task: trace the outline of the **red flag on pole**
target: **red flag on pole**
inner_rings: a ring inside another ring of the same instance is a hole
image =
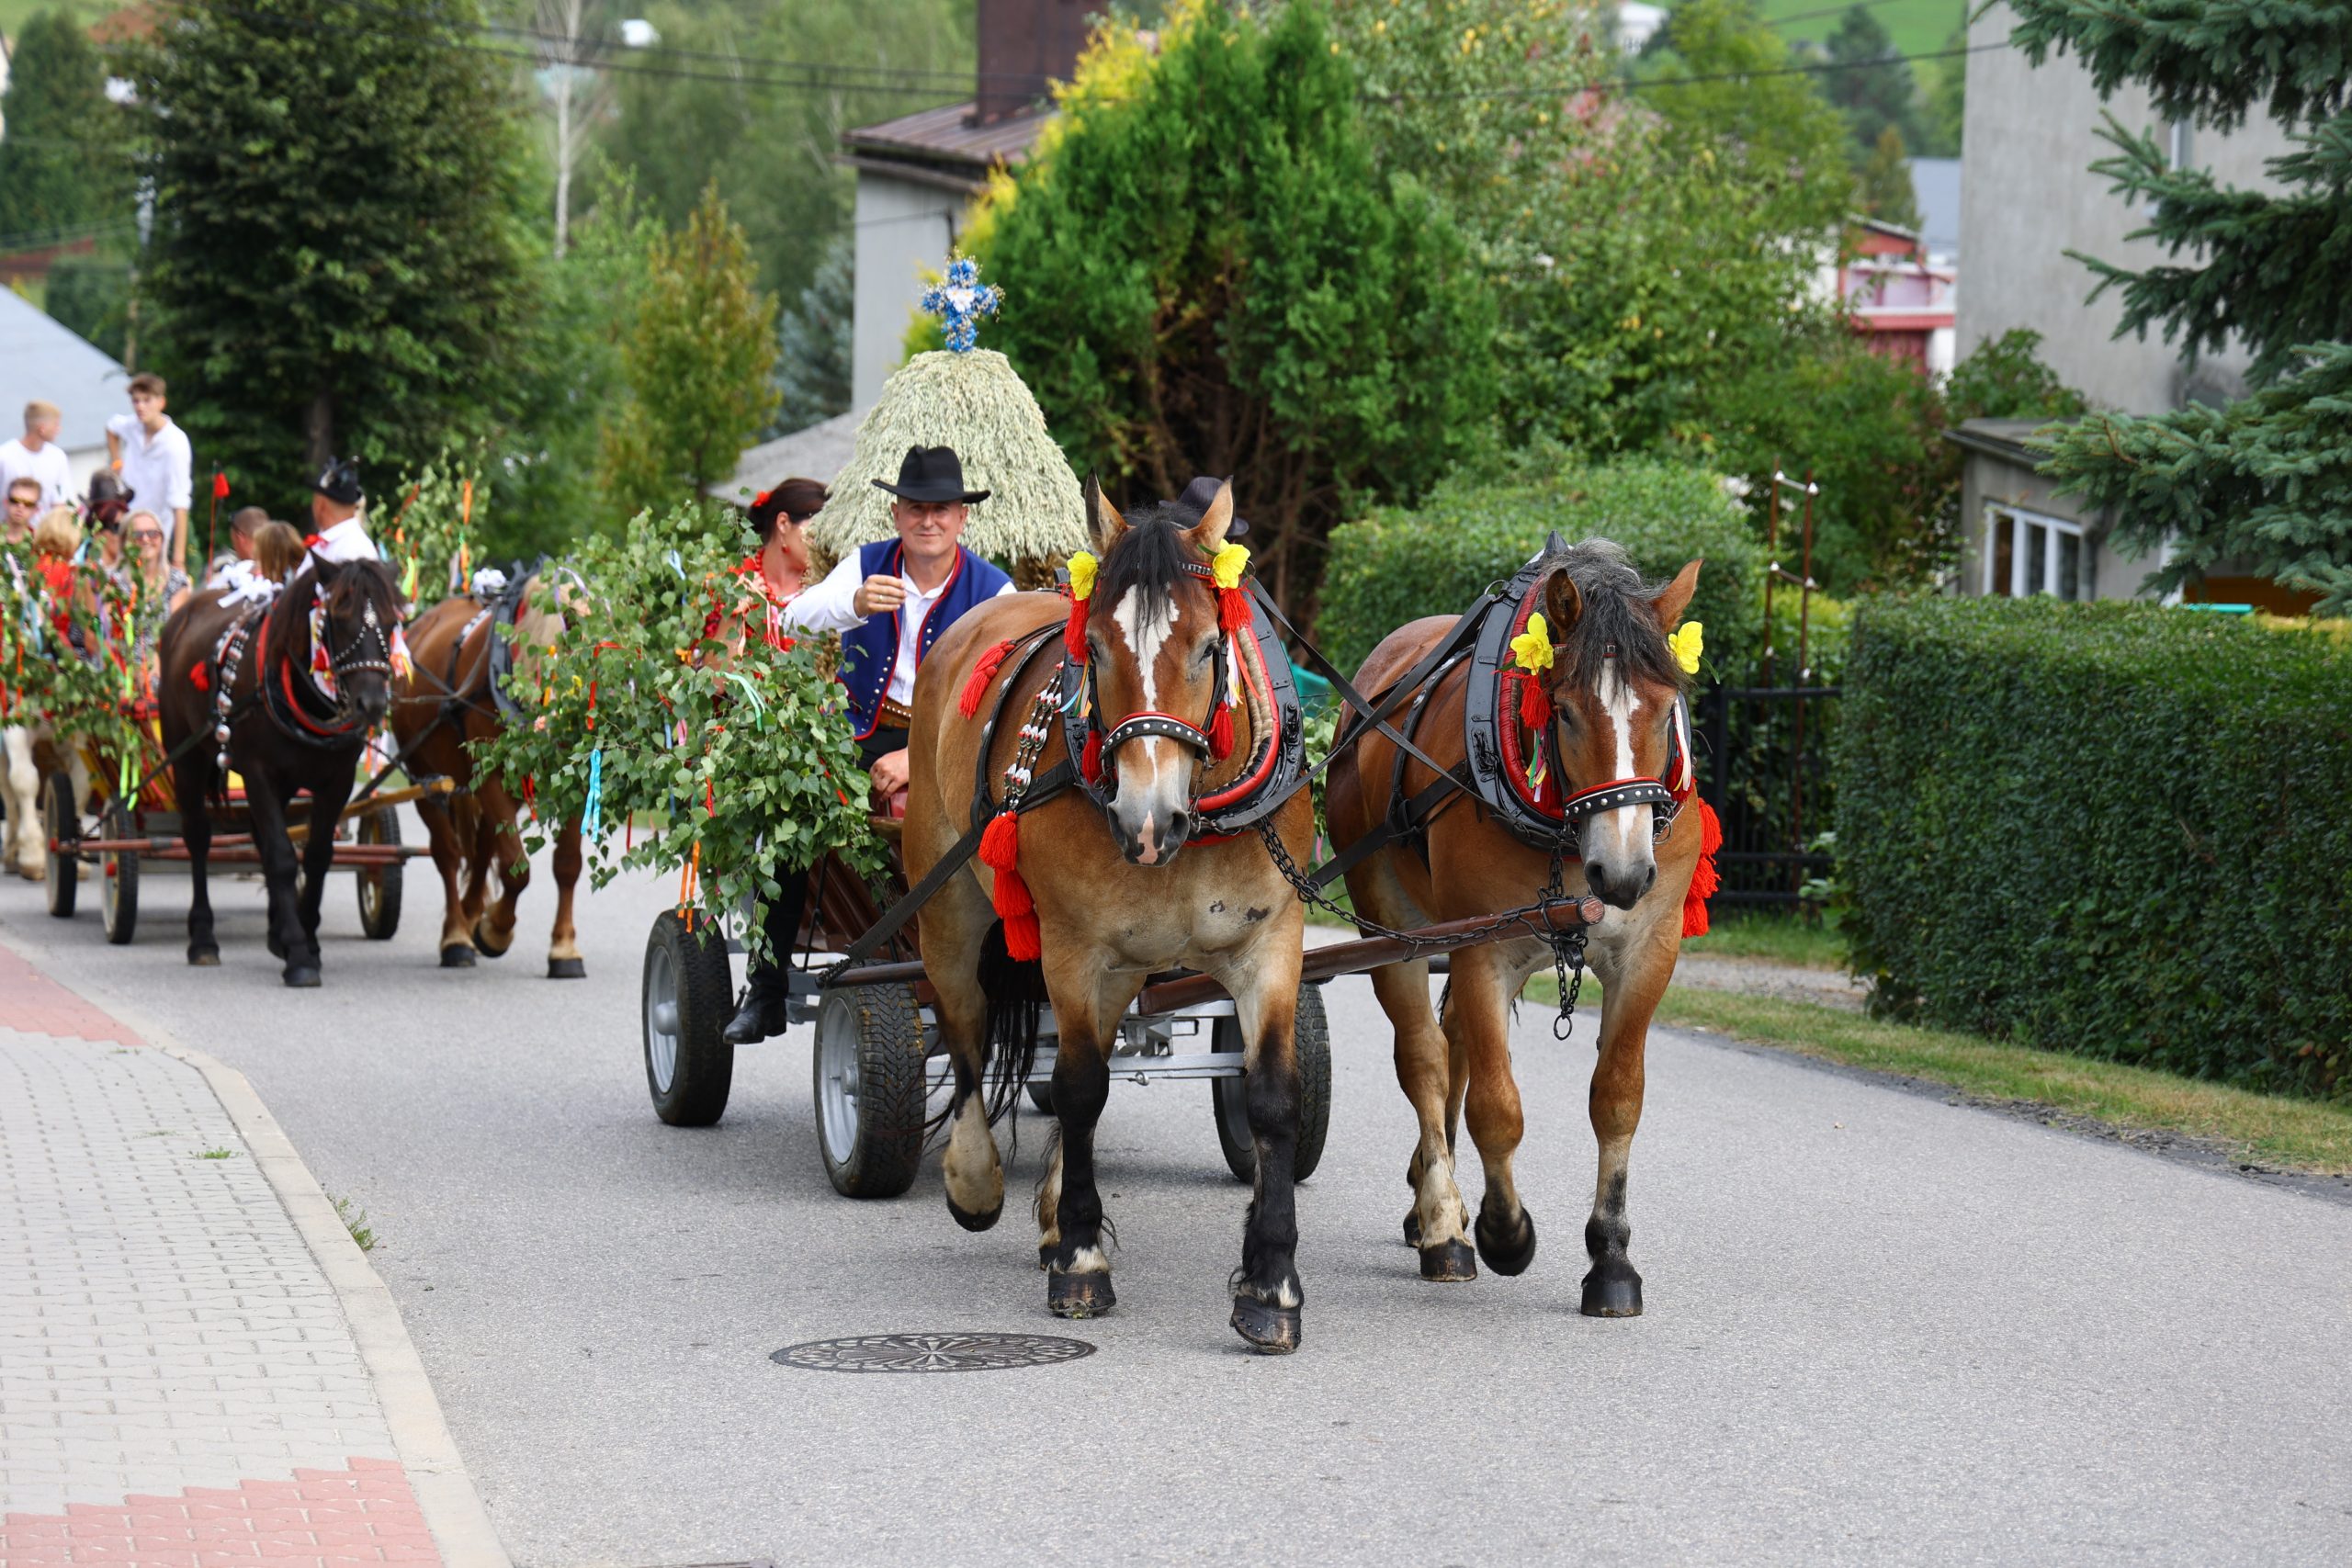
[[[231,487],[224,471],[216,471],[212,483],[212,494],[215,500],[226,499],[231,494]]]

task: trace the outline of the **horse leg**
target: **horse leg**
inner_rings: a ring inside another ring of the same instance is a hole
[[[1479,1151],[1487,1182],[1476,1230],[1478,1255],[1499,1275],[1514,1276],[1524,1271],[1535,1252],[1536,1231],[1516,1189],[1512,1163],[1524,1129],[1521,1102],[1511,1066],[1508,1038],[1509,1008],[1532,965],[1521,943],[1502,943],[1458,952],[1451,975],[1444,1026],[1463,1060],[1468,1130]]]
[[[283,961],[283,983],[291,987],[314,987],[322,983],[316,963],[306,962],[300,911],[294,887],[296,857],[287,829],[284,807],[274,782],[257,771],[245,773],[244,779],[253,838],[262,865],[267,895],[269,951]]]
[[[548,958],[548,978],[585,978],[584,961],[577,947],[573,911],[575,888],[583,865],[583,847],[579,817],[567,818],[555,836],[551,865],[557,886],[557,902]]]
[[[503,788],[492,783],[476,789],[481,813],[477,847],[483,881],[492,870],[499,876],[499,897],[492,903],[484,895],[472,905],[476,915],[471,932],[475,947],[486,956],[502,958],[512,947],[516,921],[516,905],[530,878],[530,865],[518,831],[516,805]]]
[[[1094,1168],[1094,1134],[1109,1092],[1109,1034],[1140,987],[1141,976],[1112,975],[1098,968],[1085,942],[1060,944],[1058,960],[1047,966],[1046,979],[1059,1038],[1052,1083],[1053,1106],[1058,1123],[1056,1168],[1048,1170],[1057,1190],[1049,1249],[1041,1227],[1041,1258],[1047,1271],[1047,1309],[1057,1316],[1080,1319],[1100,1315],[1115,1305],[1109,1259],[1101,1244],[1105,1224]]]
[[[1253,1195],[1247,1213],[1241,1267],[1234,1278],[1231,1325],[1254,1349],[1275,1355],[1296,1350],[1301,1341],[1303,1291],[1295,1267],[1296,1223],[1294,1172],[1302,1100],[1295,1033],[1296,965],[1264,963],[1227,978],[1245,1041],[1245,1099],[1256,1156]]]
[[[433,862],[444,886],[445,913],[438,945],[440,965],[445,968],[472,967],[476,957],[469,935],[469,922],[464,915],[460,883],[465,868],[464,847],[470,826],[469,810],[455,798],[445,796],[420,801],[420,813],[426,826]]]
[[[188,925],[187,962],[196,966],[217,966],[220,962],[213,913],[209,896],[209,856],[212,831],[207,798],[214,770],[209,758],[199,757],[200,746],[174,763],[175,790],[181,815],[182,836],[188,851],[191,888]]]
[[[46,874],[45,842],[40,802],[40,774],[34,760],[33,732],[27,727],[12,726],[0,732],[0,745],[5,745],[8,849],[20,874],[28,879],[40,880]]]
[[[978,972],[983,936],[995,918],[987,901],[968,876],[950,881],[922,911],[920,939],[928,972],[934,976],[939,1032],[954,1074],[953,1096],[946,1118],[950,1134],[941,1163],[947,1207],[960,1227],[976,1232],[991,1228],[1001,1216],[1004,1189],[1001,1159],[988,1117],[986,1025],[989,1007]]]
[[[1589,1111],[1599,1148],[1595,1201],[1584,1235],[1591,1267],[1582,1282],[1581,1311],[1589,1316],[1623,1317],[1638,1315],[1643,1312],[1642,1278],[1628,1258],[1631,1232],[1625,1203],[1630,1149],[1640,1119],[1645,1090],[1646,1034],[1649,1022],[1670,978],[1679,944],[1670,925],[1668,941],[1644,940],[1645,930],[1631,931],[1623,940],[1605,946],[1596,944],[1595,969],[1603,985],[1603,999],[1599,1055],[1589,1090]],[[1650,922],[1679,920],[1679,908],[1670,904]]]
[[[311,810],[311,831],[307,834],[301,852],[303,876],[299,895],[299,911],[303,939],[303,949],[313,970],[322,967],[318,936],[326,882],[334,860],[335,827],[354,789],[347,778],[339,790],[331,786],[324,795],[313,789]]]

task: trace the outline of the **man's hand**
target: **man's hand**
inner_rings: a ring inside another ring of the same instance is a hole
[[[871,770],[873,784],[883,803],[887,805],[889,795],[908,787],[910,773],[908,750],[902,748],[884,754],[876,760]]]
[[[876,574],[866,577],[854,595],[853,607],[860,616],[868,616],[897,609],[907,598],[905,584],[902,579],[894,575]]]

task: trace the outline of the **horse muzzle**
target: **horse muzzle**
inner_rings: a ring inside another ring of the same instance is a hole
[[[1168,865],[1185,844],[1195,819],[1187,807],[1147,807],[1132,821],[1128,813],[1114,809],[1110,815],[1114,837],[1127,863],[1138,866],[1157,867]]]

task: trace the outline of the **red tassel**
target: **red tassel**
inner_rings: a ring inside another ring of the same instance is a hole
[[[1208,730],[1210,751],[1213,759],[1220,761],[1229,758],[1233,751],[1235,740],[1230,704],[1219,703]]]
[[[1090,730],[1082,750],[1080,764],[1082,777],[1091,784],[1100,782],[1102,767],[1102,757],[1103,736],[1100,728]]]
[[[995,873],[992,904],[997,914],[1008,922],[1034,912],[1034,901],[1017,868],[1018,846],[1018,815],[1011,810],[1001,811],[985,829],[978,857]]]
[[[1682,935],[1686,938],[1705,935],[1711,928],[1706,900],[1717,891],[1721,881],[1715,857],[1724,840],[1717,815],[1702,798],[1692,796],[1700,815],[1702,832],[1702,854],[1694,869],[1683,908]]]
[[[1249,628],[1252,623],[1251,612],[1246,590],[1238,587],[1218,590],[1220,629],[1227,635],[1238,634]]]
[[[207,668],[201,661],[191,667],[188,678],[190,685],[199,692],[209,692],[211,684]]]
[[[989,687],[1013,647],[1012,639],[995,645],[981,655],[965,686],[959,704],[960,712],[967,718],[976,716]]]
[[[1532,674],[1521,675],[1519,711],[1520,723],[1531,731],[1541,731],[1548,728],[1553,716],[1551,703],[1538,678]]]
[[[1065,644],[1068,660],[1072,665],[1084,665],[1088,660],[1086,634],[1089,601],[1073,600],[1066,625]]]

